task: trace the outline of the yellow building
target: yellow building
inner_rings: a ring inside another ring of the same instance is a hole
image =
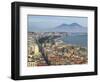
[[[34,47],[34,55],[40,55],[39,48],[37,44],[35,44]]]

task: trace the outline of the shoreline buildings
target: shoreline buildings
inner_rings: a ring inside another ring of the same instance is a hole
[[[88,63],[87,52],[87,48],[82,47],[80,46],[69,44],[64,43],[62,39],[61,40],[62,36],[66,35],[67,37],[68,33],[64,32],[40,32],[42,33],[36,32],[28,32],[28,56],[27,60],[28,58],[27,64],[28,62],[27,66],[29,67],[40,66],[57,65],[67,65],[80,64],[84,64]]]

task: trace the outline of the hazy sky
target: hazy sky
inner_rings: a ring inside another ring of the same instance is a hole
[[[63,24],[68,24],[77,23],[85,27],[87,27],[88,22],[88,18],[86,17],[78,17],[64,16],[50,16],[36,15],[28,15],[28,19],[27,17],[28,21],[28,30],[33,30],[34,28],[34,30],[38,28],[39,30],[42,26],[43,29],[47,28],[45,29],[50,28],[55,28],[55,27],[60,25]]]

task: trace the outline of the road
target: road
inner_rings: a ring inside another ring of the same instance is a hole
[[[49,61],[47,56],[46,56],[44,52],[44,48],[42,48],[42,44],[40,43],[39,42],[36,38],[36,42],[42,55],[44,59],[47,64],[47,65],[51,65]]]

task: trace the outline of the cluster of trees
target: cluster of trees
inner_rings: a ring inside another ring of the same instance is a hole
[[[50,43],[54,44],[54,40],[52,36],[46,36],[44,37],[38,39],[38,40],[40,44],[46,43]]]

